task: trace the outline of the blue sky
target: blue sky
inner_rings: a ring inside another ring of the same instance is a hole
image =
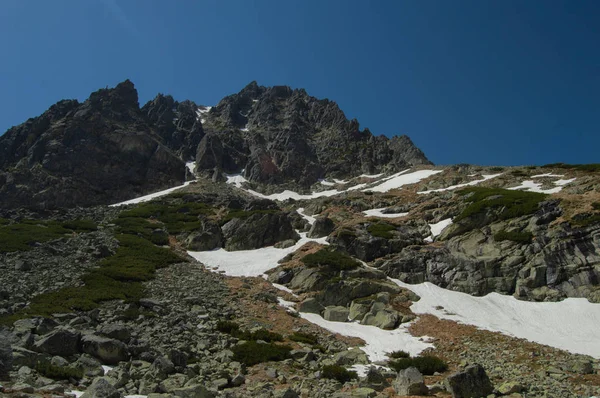
[[[311,95],[336,101],[349,118],[355,118],[375,134],[408,134],[433,162],[440,164],[469,163],[488,165],[543,164],[553,162],[585,163],[600,162],[600,1],[506,0],[407,1],[291,0],[156,1],[152,0],[3,0],[0,4],[0,132],[37,115],[62,98],[84,99],[93,91],[131,78],[139,91],[141,105],[160,92],[209,106],[255,79],[260,85],[287,85],[305,88]]]

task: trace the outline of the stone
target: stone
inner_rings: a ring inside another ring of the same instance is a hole
[[[129,354],[126,345],[119,340],[93,335],[86,335],[81,338],[82,351],[97,358],[105,364],[111,365],[116,364],[121,361],[125,361],[129,359]]]
[[[583,359],[579,360],[577,360],[570,363],[568,367],[570,371],[574,373],[583,375],[592,374],[594,373],[593,363],[589,360]]]
[[[323,317],[325,320],[337,322],[348,322],[349,309],[345,307],[339,306],[329,306],[324,309]]]
[[[344,366],[348,365],[349,366],[356,364],[364,364],[369,363],[368,358],[364,351],[357,348],[339,352],[334,355],[333,360],[336,365]]]
[[[330,218],[326,217],[317,217],[314,222],[309,231],[307,236],[314,239],[323,237],[327,236],[332,233],[335,228],[335,224]]]
[[[238,387],[244,384],[246,380],[244,375],[240,373],[237,373],[231,380],[231,382],[232,386],[237,387]]]
[[[374,314],[371,312],[365,315],[361,322],[362,324],[376,326],[383,329],[393,329],[399,322],[399,315],[397,311],[393,310],[384,309],[378,311]]]
[[[424,382],[424,379],[419,370],[413,367],[408,368],[400,371],[397,377],[392,383],[394,389],[398,395],[428,395],[428,389]]]
[[[84,398],[121,398],[122,394],[118,392],[116,388],[109,383],[105,378],[96,378],[91,385],[87,388],[85,392],[81,397]]]
[[[4,331],[0,330],[0,381],[7,380],[9,379],[9,374],[12,369],[13,363],[13,351],[10,343],[11,339],[8,331]]]
[[[372,300],[357,299],[359,300],[352,300],[349,311],[349,316],[350,320],[362,320],[364,317],[370,310],[372,304]]]
[[[169,375],[175,372],[175,367],[173,363],[168,359],[164,357],[160,356],[155,359],[150,368],[150,372],[155,379],[163,380]]]
[[[321,305],[317,299],[311,297],[306,299],[300,303],[298,305],[298,311],[301,312],[310,313],[321,314],[322,309],[323,311],[323,306]]]
[[[523,386],[519,383],[514,381],[510,381],[502,384],[497,388],[498,392],[503,395],[507,395],[515,393],[519,393],[523,391],[524,390]]]
[[[286,389],[275,390],[273,393],[273,397],[276,398],[300,398],[300,395],[294,390],[290,388],[286,388]]]
[[[202,385],[192,385],[194,386],[189,386],[173,390],[171,393],[175,396],[182,398],[214,398],[215,394]]]
[[[81,337],[80,333],[72,330],[64,329],[57,329],[52,332],[42,337],[41,339],[34,343],[33,349],[39,352],[66,357],[77,354],[80,350],[80,343]]]
[[[201,227],[197,230],[192,232],[186,239],[185,244],[188,250],[195,251],[204,251],[211,250],[222,247],[223,243],[223,235],[221,229],[217,223],[207,220],[202,220]]]
[[[217,390],[221,390],[226,388],[229,384],[229,382],[227,378],[220,378],[213,381],[212,384]]]
[[[234,218],[221,227],[225,241],[225,249],[229,251],[256,249],[273,245],[279,242],[291,239],[295,241],[299,240],[299,235],[294,231],[290,220],[284,212],[274,212],[272,213],[255,213],[244,219],[238,218]]]
[[[451,393],[453,398],[477,398],[491,394],[494,389],[483,367],[477,363],[466,367],[463,371],[460,371],[451,375],[445,380],[445,384],[447,391]]]
[[[118,340],[124,342],[128,342],[131,336],[130,330],[125,326],[121,324],[105,324],[100,328],[99,333],[107,337]]]

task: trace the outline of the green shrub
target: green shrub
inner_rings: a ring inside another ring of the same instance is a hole
[[[578,227],[587,227],[596,223],[600,223],[600,214],[582,213],[574,215],[571,219],[571,224]]]
[[[292,341],[313,345],[316,345],[318,342],[317,336],[313,334],[300,332],[295,332],[287,338]]]
[[[118,235],[119,247],[114,255],[105,259],[100,262],[100,267],[82,275],[83,286],[77,287],[68,287],[36,296],[30,301],[30,306],[11,318],[11,320],[29,316],[50,316],[55,313],[70,312],[74,310],[87,311],[98,307],[101,302],[116,299],[134,303],[143,297],[144,291],[141,281],[145,281],[153,278],[156,268],[161,268],[173,263],[182,261],[175,253],[168,249],[160,248],[141,238],[130,235]]]
[[[78,380],[83,378],[83,370],[71,367],[58,366],[54,365],[47,361],[42,362],[38,361],[35,367],[36,371],[44,376],[52,379],[65,380],[72,378]]]
[[[381,238],[390,239],[395,236],[390,232],[397,230],[395,226],[384,222],[380,222],[378,223],[374,223],[368,226],[367,230],[372,236]]]
[[[155,219],[163,223],[169,233],[174,235],[195,230],[201,227],[202,223],[198,217],[202,215],[209,215],[214,213],[214,209],[205,203],[190,202],[176,203],[154,202],[150,202],[140,204],[134,208],[121,212],[118,220],[116,224],[132,226],[139,230],[133,230],[137,233],[145,233],[147,237],[150,231],[141,232],[139,228],[146,229],[153,229],[158,228],[156,224],[149,223],[147,219]],[[125,220],[134,220],[132,221],[123,221]]]
[[[329,379],[334,379],[340,382],[340,383],[344,383],[349,381],[353,379],[357,379],[359,377],[355,371],[350,371],[343,367],[338,365],[327,365],[322,368],[322,377]]]
[[[316,252],[305,256],[300,260],[309,267],[327,266],[339,270],[349,270],[358,267],[360,263],[346,254],[335,251],[329,248],[323,248]]]
[[[239,331],[240,328],[238,324],[232,321],[224,320],[219,320],[217,323],[217,330],[223,333],[230,334],[232,334]]]
[[[265,329],[260,329],[250,333],[248,338],[245,340],[260,340],[268,342],[280,342],[284,340],[282,335],[278,333],[272,332]]]
[[[252,332],[241,330],[239,325],[233,321],[223,320],[219,320],[217,323],[217,328],[220,332],[229,334],[241,340],[255,341],[260,340],[268,342],[279,342],[283,341],[283,337],[280,333],[271,332],[265,329],[260,329],[256,331]]]
[[[389,366],[397,372],[411,367],[416,367],[423,375],[432,375],[436,372],[440,373],[445,372],[448,368],[447,364],[440,358],[432,355],[426,355],[413,358],[400,358],[389,362]]]
[[[500,172],[504,170],[504,167],[499,167],[495,166],[497,167],[491,167],[490,166],[489,171],[494,172]]]
[[[600,211],[600,202],[595,202],[591,204],[592,208],[595,210]]]
[[[524,244],[528,244],[532,242],[533,236],[530,232],[507,231],[503,230],[494,234],[494,239],[497,241],[506,241],[506,240]]]
[[[89,232],[97,230],[97,225],[93,220],[89,219],[79,219],[67,221],[62,223],[62,227],[72,230],[76,232]]]
[[[463,196],[470,195],[466,200],[472,202],[453,221],[458,221],[484,213],[489,209],[499,209],[498,218],[502,220],[518,217],[525,215],[531,214],[538,210],[539,203],[547,198],[546,194],[516,190],[509,190],[497,188],[472,187],[458,191],[458,194]]]
[[[390,358],[398,359],[401,358],[409,358],[410,356],[410,354],[404,351],[398,350],[400,351],[394,351],[388,354]]]
[[[248,366],[251,366],[260,363],[272,361],[281,361],[289,358],[290,356],[291,347],[284,345],[279,345],[272,343],[261,344],[254,341],[250,341],[237,345],[232,348],[233,354],[234,352],[233,360],[240,362]]]
[[[27,251],[32,249],[36,243],[41,243],[60,238],[74,231],[64,227],[58,223],[53,221],[48,222],[35,220],[24,220],[19,223],[9,224],[0,226],[0,253],[4,253],[18,251]]]

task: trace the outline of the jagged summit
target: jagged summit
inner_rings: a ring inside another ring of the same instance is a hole
[[[183,181],[186,171],[184,162],[194,158],[200,174],[222,180],[222,172],[235,173],[243,170],[246,180],[259,185],[282,185],[305,188],[326,177],[342,178],[365,173],[393,172],[406,167],[431,163],[408,137],[375,136],[367,129],[360,130],[358,120],[348,120],[335,102],[309,96],[305,90],[282,86],[264,87],[253,81],[238,93],[227,96],[212,108],[201,107],[189,100],[178,102],[169,95],[159,94],[140,108],[137,90],[129,79],[114,87],[97,90],[83,104],[75,100],[63,100],[52,106],[45,113],[7,131],[0,139],[0,205],[6,207],[29,206],[43,208],[82,206],[111,203],[179,184]]]

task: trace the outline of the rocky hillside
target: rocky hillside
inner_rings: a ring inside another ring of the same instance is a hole
[[[398,171],[403,167],[430,163],[421,151],[405,136],[389,139],[383,136],[375,137],[367,130],[360,131],[357,120],[349,121],[335,103],[308,96],[304,90],[293,90],[284,86],[267,88],[251,83],[239,93],[226,97],[215,108],[200,107],[191,101],[180,102],[161,94],[140,108],[137,92],[129,80],[112,89],[100,89],[82,103],[75,100],[65,100],[54,105],[42,115],[10,129],[0,139],[0,206],[7,208],[21,207],[50,208],[109,204],[180,184],[186,177],[185,162],[195,159],[198,171],[217,180],[224,180],[223,173],[243,173],[247,180],[267,187],[284,184],[294,188],[305,188],[326,177],[343,178],[360,174]]]

